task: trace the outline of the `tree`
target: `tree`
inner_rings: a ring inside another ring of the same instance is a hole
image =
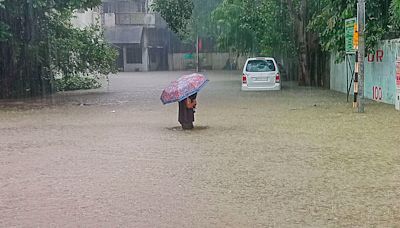
[[[71,23],[68,15],[65,20],[62,16],[53,21],[51,33],[49,37],[52,46],[50,55],[52,64],[53,71],[57,72],[61,72],[64,77],[69,77],[78,75],[82,75],[86,76],[94,73],[107,74],[111,72],[115,72],[115,60],[117,56],[117,52],[104,40],[102,31],[98,25],[92,25],[82,29],[74,27]]]
[[[160,14],[164,18],[168,24],[171,30],[182,37],[187,33],[187,26],[192,16],[193,8],[194,6],[192,0],[155,0],[152,6],[152,9]]]
[[[72,27],[70,20],[75,10],[92,8],[100,4],[101,0],[0,0],[0,52],[1,56],[0,65],[0,98],[35,96],[52,92],[54,72],[62,72],[64,77],[68,77],[79,74],[91,74],[95,72],[106,73],[113,72],[115,68],[113,65],[116,55],[115,51],[103,41],[98,27],[87,28],[83,30]]]
[[[197,36],[204,37],[213,37],[217,31],[217,27],[215,23],[213,23],[212,17],[212,13],[223,0],[193,0],[194,8],[193,7],[192,19],[191,19],[188,27],[189,37],[190,40],[195,41]]]
[[[219,46],[237,54],[262,55],[272,55],[280,58],[281,60],[291,58],[296,55],[294,44],[293,25],[292,20],[287,18],[288,12],[287,7],[279,0],[259,0],[255,1],[247,0],[242,1],[238,0],[224,0],[214,11],[212,16],[214,24],[218,25],[219,32],[216,34]]]
[[[345,20],[349,18],[356,17],[357,11],[357,1],[344,1],[334,0],[336,1],[321,0],[321,4],[324,6],[319,13],[314,15],[308,28],[318,33],[320,39],[320,43],[324,50],[339,54],[339,59],[343,60],[345,55],[344,38],[344,33],[343,29]],[[366,46],[368,51],[372,51],[375,47],[378,41],[385,39],[390,39],[399,37],[400,33],[400,28],[399,24],[400,20],[400,0],[368,0],[366,3]]]
[[[221,48],[238,54],[271,54],[282,59],[291,56],[297,58],[299,84],[303,85],[322,84],[317,75],[323,71],[320,60],[325,61],[328,52],[339,53],[340,57],[344,57],[344,20],[356,16],[357,6],[355,0],[317,0],[313,1],[307,0],[223,0],[212,13],[212,23],[216,28],[212,26],[200,26],[203,13],[199,13],[192,25],[192,29],[199,33],[203,33],[205,29],[213,28],[215,36]],[[373,50],[379,40],[400,37],[400,0],[367,0],[366,5],[366,44],[369,51]],[[192,11],[185,10],[185,21]],[[179,16],[173,18],[180,21]],[[200,9],[207,8],[201,5]],[[194,15],[199,10],[196,8]]]
[[[237,55],[254,52],[256,48],[254,46],[256,37],[254,31],[248,25],[248,18],[246,18],[246,13],[245,1],[237,0],[230,1],[224,0],[221,5],[216,8],[212,14],[213,21],[217,26],[218,32],[217,37],[217,41],[220,47],[220,48],[228,50],[237,54]]]

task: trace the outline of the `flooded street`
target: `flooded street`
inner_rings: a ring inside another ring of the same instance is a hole
[[[400,112],[395,111],[393,106],[371,102],[366,105],[366,114],[357,114],[346,101],[346,95],[316,88],[302,88],[283,82],[283,90],[274,92],[240,92],[240,72],[205,72],[211,81],[198,96],[198,105],[194,131],[181,131],[177,119],[177,104],[163,106],[159,99],[162,89],[183,72],[144,73],[124,73],[110,77],[110,87],[94,91],[59,94],[50,99],[37,103],[0,102],[0,227],[230,227],[400,227]]]

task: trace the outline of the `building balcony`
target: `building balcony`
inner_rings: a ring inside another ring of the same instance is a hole
[[[118,25],[138,25],[150,27],[155,27],[156,25],[156,15],[153,13],[142,13],[138,12],[136,13],[115,13],[115,24]]]

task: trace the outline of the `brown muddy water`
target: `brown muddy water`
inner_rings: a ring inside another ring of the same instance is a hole
[[[159,98],[162,88],[183,72],[147,73],[122,73],[112,77],[108,88],[93,91],[58,94],[46,100],[12,101],[0,101],[0,227],[244,227],[400,227],[400,112],[394,111],[394,106],[369,102],[365,114],[356,114],[344,94],[312,88],[299,88],[288,82],[280,92],[240,92],[240,74],[233,72],[205,72],[212,82],[199,94],[194,131],[181,131],[177,122],[177,104],[162,106]]]

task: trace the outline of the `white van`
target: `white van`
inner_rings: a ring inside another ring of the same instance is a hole
[[[248,58],[244,66],[242,78],[242,91],[254,91],[275,90],[281,90],[281,84],[279,70],[276,62],[274,58],[266,57],[259,57],[255,58]]]

